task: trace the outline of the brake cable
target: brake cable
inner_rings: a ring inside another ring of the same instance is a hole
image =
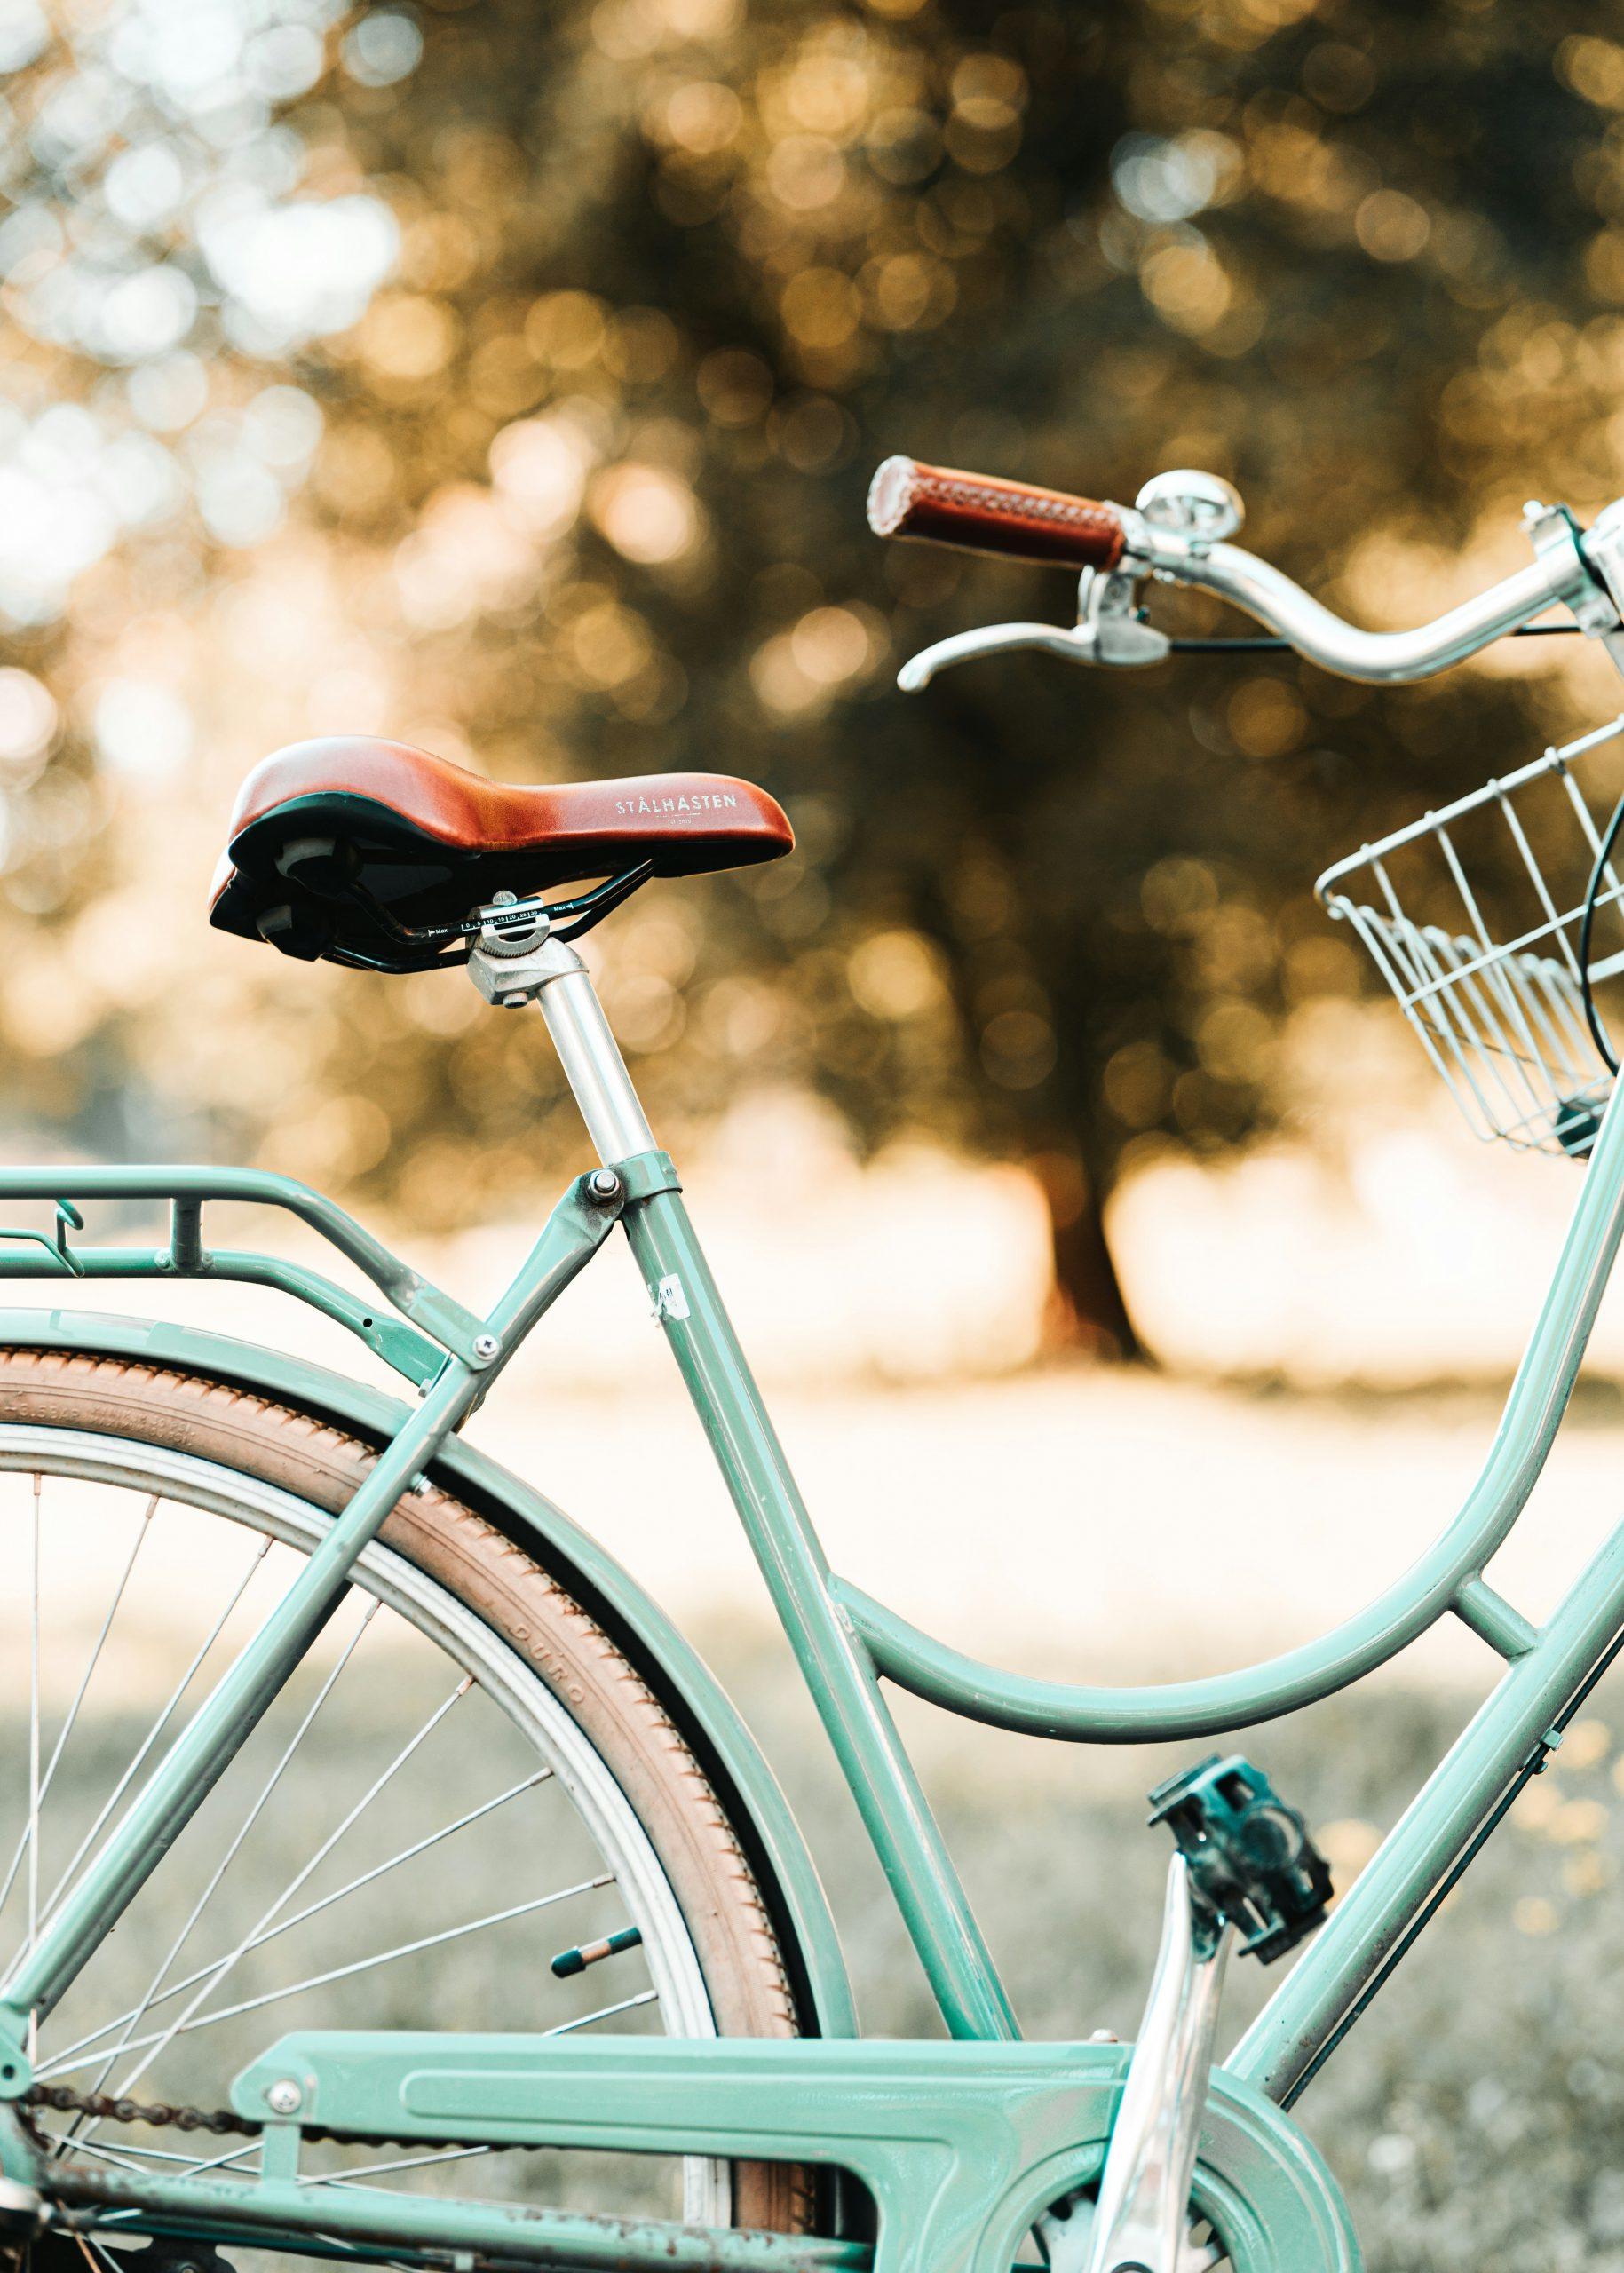
[[[1584,1010],[1591,1036],[1608,1071],[1616,1076],[1620,1064],[1612,1049],[1594,1001],[1590,969],[1590,946],[1595,913],[1601,885],[1620,826],[1624,824],[1624,797],[1620,797],[1603,834],[1588,882],[1583,907],[1579,942],[1580,985]],[[1613,895],[1616,905],[1620,891],[1615,879]]]
[[[1173,638],[1169,642],[1171,652],[1192,653],[1272,653],[1295,652],[1292,642],[1278,635]],[[1580,635],[1582,628],[1579,624],[1522,625],[1504,636],[1524,638]]]

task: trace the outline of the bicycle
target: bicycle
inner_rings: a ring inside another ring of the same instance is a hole
[[[1321,1639],[1235,1674],[1132,1691],[1002,1673],[940,1643],[831,1572],[574,941],[646,881],[781,857],[793,838],[775,801],[743,780],[698,774],[551,788],[494,785],[401,745],[331,740],[278,753],[243,785],[211,907],[215,925],[289,954],[389,974],[462,965],[493,1008],[539,1006],[597,1160],[559,1200],[505,1295],[480,1317],[400,1262],[347,1213],[288,1177],[205,1167],[42,1168],[0,1173],[0,1197],[51,1203],[51,1228],[6,1231],[0,1276],[217,1279],[278,1288],[349,1330],[404,1382],[400,1398],[216,1334],[52,1306],[0,1316],[0,1466],[22,1481],[16,1545],[28,1629],[10,1663],[27,1696],[0,1895],[17,1941],[0,1984],[0,2245],[46,2273],[72,2263],[122,2273],[131,2234],[154,2273],[216,2273],[236,2247],[410,2267],[558,2266],[757,2273],[1006,2273],[1034,2246],[1054,2273],[1352,2273],[1361,2258],[1346,2204],[1290,2109],[1533,1774],[1624,1637],[1624,1528],[1537,1630],[1485,1578],[1549,1451],[1624,1231],[1624,1116],[1597,997],[1624,958],[1594,954],[1595,923],[1624,893],[1576,766],[1623,718],[1331,868],[1320,896],[1367,944],[1478,1133],[1586,1160],[1570,1230],[1477,1485],[1435,1545],[1368,1606]],[[1446,1614],[1464,1620],[1505,1663],[1498,1685],[1341,1900],[1299,1815],[1240,1757],[1207,1759],[1152,1795],[1175,1841],[1158,1960],[1137,2041],[1025,2042],[890,1712],[884,1683],[994,1727],[1080,1743],[1208,1738],[1319,1700],[1382,1664]],[[942,2042],[862,2039],[813,1865],[769,1770],[722,1691],[629,1575],[542,1496],[467,1445],[458,1429],[615,1226],[622,1228],[947,2025]],[[905,688],[986,652],[1029,647],[1108,667],[1153,664],[1180,645],[1148,621],[1146,585],[1180,583],[1240,605],[1279,644],[1344,675],[1394,682],[1434,673],[1555,608],[1624,658],[1624,501],[1584,531],[1564,508],[1530,508],[1534,564],[1416,632],[1359,632],[1236,544],[1240,500],[1214,476],[1161,475],[1127,509],[891,459],[870,495],[875,527],[1080,570],[1077,625],[1005,625],[947,640],[903,670]],[[202,1635],[150,1723],[134,1720],[84,1791],[62,1771],[156,1555],[158,1596]],[[205,1210],[226,1202],[280,1208],[340,1251],[374,1296],[292,1261],[205,1240]],[[1210,2065],[1220,1984],[1235,1944],[1265,1960],[1303,1952],[1225,2063]],[[71,1663],[44,1628],[43,1569],[62,1541],[97,1594]],[[170,1209],[163,1245],[85,1238],[86,1206],[159,1201]],[[1471,883],[1462,845],[1490,828],[1512,849],[1512,883]],[[484,1874],[495,1906],[430,1926],[443,1890]],[[321,2018],[265,2044],[266,2013],[297,1997]],[[472,1936],[493,1958],[476,1980],[456,1972]],[[461,2025],[499,1981],[495,2028]],[[680,2215],[652,2186],[680,2174]]]

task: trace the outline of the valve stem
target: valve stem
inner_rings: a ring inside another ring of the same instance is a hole
[[[605,1959],[641,1944],[642,1936],[639,1927],[630,1926],[601,1939],[562,1952],[551,1960],[551,1971],[560,1979],[575,1976]]]

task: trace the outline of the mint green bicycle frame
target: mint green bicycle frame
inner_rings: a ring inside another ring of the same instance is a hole
[[[1528,1499],[1560,1423],[1624,1230],[1624,1113],[1616,1089],[1598,1134],[1550,1287],[1480,1475],[1454,1520],[1414,1565],[1366,1608],[1316,1642],[1239,1673],[1153,1688],[1092,1688],[1006,1674],[937,1642],[831,1571],[690,1223],[673,1163],[655,1147],[583,968],[565,950],[541,1003],[604,1168],[569,1187],[507,1294],[480,1319],[411,1271],[329,1201],[282,1177],[206,1168],[35,1170],[0,1174],[0,1198],[56,1200],[56,1232],[7,1232],[0,1278],[218,1277],[270,1285],[315,1305],[363,1339],[423,1395],[265,1625],[221,1679],[41,1934],[0,2003],[0,2100],[27,2088],[30,2024],[59,1999],[242,1744],[342,1596],[352,1566],[405,1487],[435,1461],[517,1347],[620,1224],[954,2042],[914,2047],[622,2043],[547,2055],[550,2086],[521,2090],[489,2039],[403,2039],[392,2067],[389,2039],[292,2039],[328,2125],[402,2126],[400,2074],[435,2044],[484,2050],[483,2137],[529,2105],[527,2137],[707,2152],[818,2154],[820,2137],[883,2197],[889,2180],[882,2117],[852,2115],[855,2060],[895,2103],[975,2085],[1004,2127],[1029,2103],[1033,2153],[1087,2101],[1073,2147],[1103,2135],[1122,2058],[1117,2047],[1027,2046],[889,1710],[884,1682],[989,1725],[1068,1741],[1118,1744],[1208,1737],[1323,1699],[1386,1662],[1446,1614],[1462,1619],[1505,1664],[1495,1688],[1227,2062],[1215,2086],[1216,2115],[1285,2156],[1282,2115],[1382,1983],[1526,1780],[1537,1772],[1624,1636],[1624,1524],[1618,1527],[1543,1626],[1535,1628],[1483,1576]],[[582,2220],[549,2228],[552,2261],[838,2265],[856,2261],[848,2245],[716,2233],[687,2253],[675,2229],[616,2229],[619,2255]],[[249,1251],[209,1249],[202,1238],[205,1204],[254,1201],[290,1210],[333,1243],[378,1291],[392,1317],[310,1271]],[[398,2213],[394,2245],[517,2251],[510,2211],[424,2200]],[[258,2206],[215,2182],[227,2221],[312,2239],[343,2233],[338,2196],[304,2207],[268,2146]],[[150,2230],[207,2225],[208,2182],[107,2176],[80,2196],[146,2209]],[[78,1245],[82,1202],[156,1199],[172,1206],[170,1240],[159,1250]],[[963,2186],[984,2185],[994,2133],[963,2134]],[[691,2082],[680,2123],[652,2114],[659,2094],[680,2071]]]

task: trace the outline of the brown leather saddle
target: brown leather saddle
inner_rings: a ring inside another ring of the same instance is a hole
[[[506,891],[524,904],[553,889],[598,880],[595,891],[551,907],[559,936],[585,928],[652,875],[677,876],[756,864],[788,853],[795,839],[785,813],[766,791],[728,776],[684,772],[548,787],[497,783],[407,745],[368,738],[329,738],[294,744],[268,757],[247,777],[235,804],[227,850],[214,881],[210,919],[217,928],[266,942],[296,957],[399,972],[462,959],[475,928],[471,912]]]

